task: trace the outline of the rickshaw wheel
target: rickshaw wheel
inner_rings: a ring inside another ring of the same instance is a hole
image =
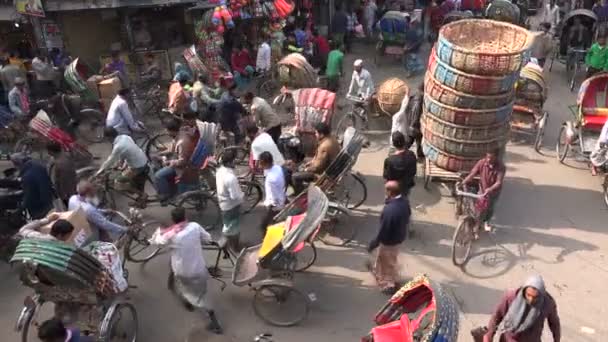
[[[548,119],[548,113],[544,111],[543,116],[539,122],[537,130],[535,139],[534,148],[537,153],[540,153],[542,146],[544,135],[545,128],[547,119]]]
[[[138,320],[137,313],[134,306],[131,303],[123,302],[112,307],[107,311],[100,328],[100,341],[105,342],[115,342],[119,341],[130,342],[137,342],[138,324]],[[128,331],[118,331],[120,322],[124,320],[127,316],[131,316],[132,326]],[[133,338],[127,338],[131,336]]]
[[[279,86],[275,80],[271,79],[268,79],[259,84],[259,85],[257,89],[257,95],[265,99],[272,99],[279,88]]]
[[[91,143],[98,143],[102,142],[104,138],[105,120],[104,121],[105,115],[97,110],[92,109],[88,109],[80,114],[81,121],[78,125],[78,136],[83,138],[86,142]]]
[[[253,308],[256,315],[266,322],[273,325],[286,327],[295,325],[301,322],[307,317],[309,310],[309,300],[303,293],[290,286],[275,284],[273,285],[266,285],[262,286],[256,290],[253,300]]]
[[[198,223],[209,232],[220,227],[222,221],[220,209],[216,199],[205,191],[197,190],[189,192],[185,193],[180,197],[176,207],[183,207],[186,211],[186,215],[190,221],[193,221]]]
[[[452,261],[455,266],[463,266],[467,262],[472,248],[473,236],[474,225],[476,224],[476,220],[472,217],[464,217],[460,222],[454,234],[452,245]]]
[[[22,328],[21,333],[21,341],[24,342],[33,342],[34,340],[29,339],[30,331],[30,329],[32,329],[31,333],[33,337],[34,335],[35,337],[36,333],[32,328],[33,320],[35,315],[35,311],[34,309],[30,309],[24,314],[26,315],[24,319]]]
[[[360,176],[353,172],[348,172],[339,183],[334,190],[334,194],[333,196],[335,201],[342,204],[347,208],[352,210],[357,208],[363,204],[367,198],[367,188],[364,181]]]
[[[261,186],[258,182],[244,181],[239,181],[240,187],[245,196],[244,201],[242,205],[242,213],[246,214],[252,211],[262,199],[263,195],[262,196],[263,191]]]
[[[15,143],[14,152],[20,152],[25,154],[33,158],[41,160],[45,160],[45,152],[42,146],[42,142],[36,138],[27,136],[21,139],[20,139]]]
[[[295,254],[296,258],[296,262],[295,271],[300,272],[304,271],[313,265],[316,260],[317,256],[317,252],[316,247],[313,242],[309,241],[304,241],[304,247],[299,251]]]
[[[558,159],[560,163],[563,163],[567,156],[570,148],[570,144],[566,139],[566,132],[567,128],[566,125],[562,125],[559,132],[558,136],[558,140],[556,146],[556,154]]]
[[[608,175],[605,175],[604,177],[604,181],[602,186],[603,188],[603,196],[605,205],[608,207]]]
[[[130,261],[136,263],[141,263],[149,261],[157,255],[160,251],[161,247],[150,244],[149,240],[152,236],[155,229],[162,225],[155,221],[143,222],[140,230],[134,235],[129,238],[124,250],[125,258]]]
[[[356,225],[348,222],[339,222],[340,218],[349,217],[348,211],[347,213],[339,206],[329,206],[326,219],[322,223],[319,232],[317,236],[324,244],[332,246],[345,246],[355,238],[357,232],[356,229]]]

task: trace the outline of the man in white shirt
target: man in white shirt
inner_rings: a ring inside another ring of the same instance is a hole
[[[57,76],[57,73],[49,62],[47,62],[47,57],[42,55],[40,52],[32,61],[31,65],[34,72],[36,76],[36,88],[38,96],[43,97],[48,97],[54,95],[54,82]]]
[[[263,98],[254,96],[253,92],[247,92],[244,97],[244,103],[250,105],[250,112],[254,117],[256,124],[263,128],[272,138],[277,145],[282,131],[281,120],[270,104]]]
[[[153,244],[170,246],[171,252],[171,268],[173,277],[170,286],[184,302],[189,310],[196,308],[204,310],[208,314],[210,321],[207,329],[217,334],[222,334],[222,328],[207,298],[207,282],[209,275],[200,243],[208,243],[213,241],[209,233],[197,223],[187,221],[185,210],[178,206],[171,211],[171,217],[174,225],[166,229],[158,229],[149,241]]]
[[[266,213],[261,223],[260,227],[261,231],[265,233],[268,225],[271,224],[274,217],[284,207],[286,200],[286,179],[283,167],[274,164],[272,154],[266,150],[260,156],[259,165],[264,170],[265,176],[265,194],[264,205],[266,208]]]
[[[258,49],[257,53],[256,64],[256,70],[259,72],[263,72],[271,70],[271,49],[266,36],[264,36],[261,44]]]
[[[96,173],[95,176],[97,176],[109,168],[114,166],[118,162],[125,162],[127,168],[116,181],[122,183],[131,183],[133,189],[137,192],[139,196],[145,196],[144,188],[149,170],[148,165],[148,160],[145,154],[142,150],[133,140],[130,136],[123,134],[119,134],[113,127],[106,127],[104,131],[105,138],[113,142],[112,151]]]
[[[244,196],[239,184],[238,179],[234,173],[234,163],[235,155],[234,151],[230,150],[224,153],[220,161],[222,165],[216,172],[216,185],[218,201],[222,216],[223,224],[222,234],[226,238],[229,248],[238,252],[240,249],[239,237],[240,239],[240,211]]]
[[[139,123],[135,119],[129,108],[127,100],[130,92],[128,88],[121,89],[113,100],[108,111],[106,122],[106,127],[113,127],[120,134],[125,134],[129,135],[133,132],[142,131],[143,129]]]
[[[276,144],[268,133],[262,132],[259,129],[256,125],[249,125],[246,130],[248,138],[252,141],[251,146],[251,152],[254,162],[259,161],[260,155],[264,152],[268,151],[272,155],[275,165],[284,166],[285,160],[278,148]],[[254,168],[257,168],[257,165],[250,165]]]
[[[361,97],[364,101],[368,101],[374,92],[374,84],[371,75],[368,70],[363,68],[363,62],[361,59],[357,59],[353,64],[354,68],[351,81],[347,95],[349,95]]]

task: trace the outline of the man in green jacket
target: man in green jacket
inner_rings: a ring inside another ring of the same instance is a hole
[[[599,36],[596,41],[591,47],[587,53],[585,60],[585,62],[588,67],[587,73],[586,77],[588,78],[599,72],[607,70],[608,64],[608,48],[606,45],[606,36]]]

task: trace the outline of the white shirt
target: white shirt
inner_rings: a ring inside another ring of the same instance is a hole
[[[251,150],[253,157],[255,161],[259,160],[260,155],[267,150],[272,155],[274,164],[277,165],[282,166],[285,162],[284,158],[272,138],[268,133],[261,133],[254,139],[251,145]]]
[[[142,150],[133,140],[129,135],[121,134],[114,139],[112,151],[104,163],[103,163],[98,172],[100,172],[114,165],[116,161],[125,161],[129,168],[134,169],[142,168],[147,165],[148,160],[145,154]]]
[[[266,173],[265,184],[265,196],[264,205],[268,207],[272,206],[278,209],[282,209],[284,205],[286,200],[285,187],[285,178],[284,173],[282,167],[277,165],[273,165]]]
[[[605,144],[608,143],[608,119],[603,126],[599,137],[598,140],[598,147],[600,142]]]
[[[202,243],[212,241],[210,234],[196,222],[188,222],[183,228],[176,233],[173,230],[162,234],[159,228],[150,240],[151,244],[162,245],[169,245],[171,250],[171,268],[176,276],[187,278],[193,278],[207,275],[207,268],[201,246]]]
[[[216,184],[219,208],[223,211],[227,211],[234,208],[242,203],[244,196],[234,172],[235,170],[222,166],[216,171]]]
[[[400,132],[405,136],[407,136],[407,120],[406,111],[409,101],[409,96],[404,96],[404,99],[402,101],[401,106],[398,112],[394,114],[392,118],[391,135],[389,138],[392,147],[392,133],[396,132],[396,131]]]
[[[119,134],[129,134],[133,131],[139,130],[138,124],[136,123],[130,110],[128,104],[124,98],[119,95],[117,95],[113,100],[110,106],[106,120],[106,127],[112,127],[116,129]]]
[[[559,8],[556,4],[552,8],[549,2],[545,7],[543,15],[543,21],[548,23],[551,24],[552,31],[558,24],[560,19]]]
[[[275,127],[281,124],[281,120],[269,103],[265,99],[258,97],[254,97],[251,104],[251,113],[254,114],[256,121],[260,127],[266,128],[266,129]]]
[[[260,46],[257,53],[256,64],[256,68],[257,70],[266,71],[271,69],[271,50],[270,46],[267,42],[263,42]]]
[[[50,64],[46,63],[36,56],[32,61],[32,68],[36,75],[36,79],[39,81],[51,81],[55,79],[56,74],[53,68]]]
[[[374,86],[373,81],[371,75],[368,70],[362,68],[361,72],[353,71],[351,82],[349,89],[348,94],[357,96],[361,96],[365,99],[369,98],[373,94],[374,90]],[[354,94],[353,91],[357,91]]]

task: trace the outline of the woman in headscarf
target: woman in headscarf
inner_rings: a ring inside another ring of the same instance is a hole
[[[541,338],[545,319],[547,321],[552,334],[554,342],[560,342],[561,336],[560,320],[557,311],[556,304],[552,296],[546,291],[544,281],[540,275],[535,275],[530,277],[522,287],[509,291],[504,295],[491,318],[487,328],[488,330],[483,339],[484,342],[491,342],[499,327],[502,323],[500,342],[541,342]]]
[[[180,79],[185,80],[188,82],[192,81],[193,79],[192,75],[188,67],[183,64],[177,61],[174,65],[174,76],[173,80],[179,82]]]

